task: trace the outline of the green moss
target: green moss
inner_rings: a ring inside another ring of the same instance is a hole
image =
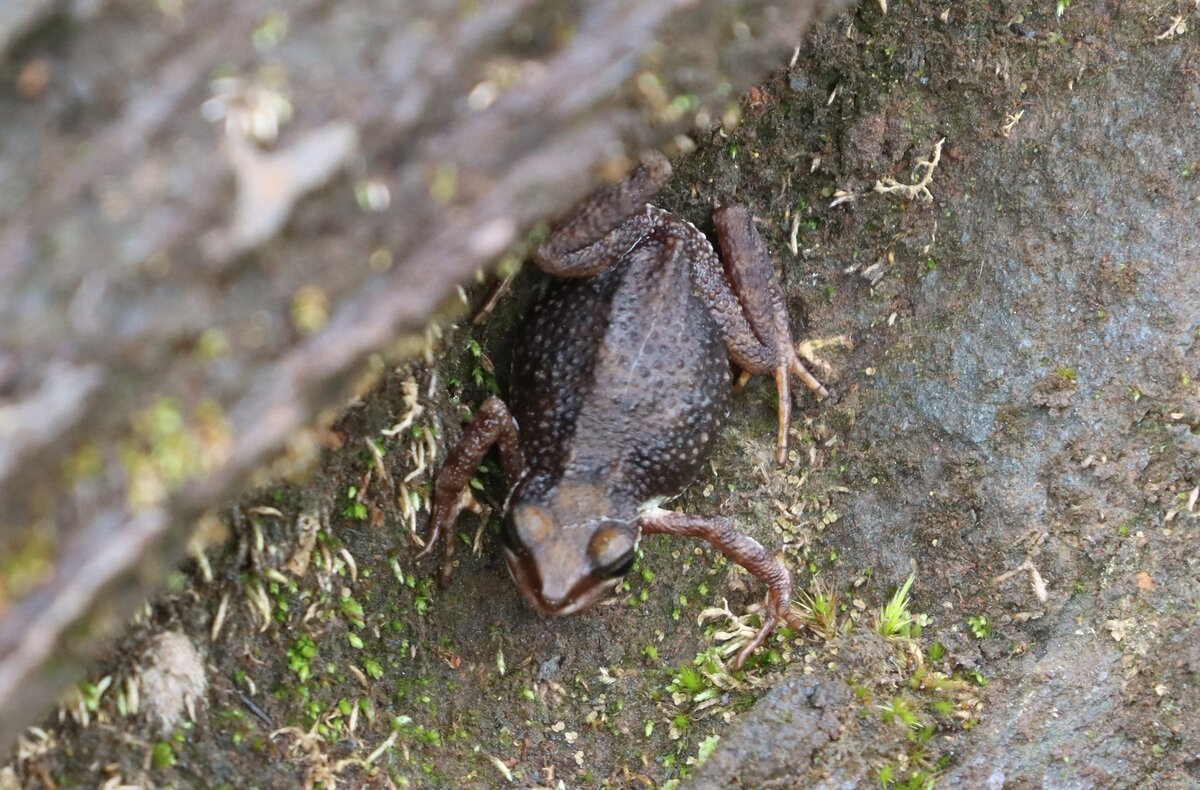
[[[973,635],[978,639],[983,639],[991,635],[992,629],[986,617],[982,615],[968,617],[968,625]]]
[[[151,765],[153,769],[160,770],[172,767],[176,765],[176,757],[171,744],[165,741],[161,741],[154,744],[151,751]]]
[[[889,601],[880,611],[876,623],[876,629],[879,634],[886,637],[908,637],[913,635],[915,620],[909,609],[909,592],[915,579],[915,572],[898,588]]]
[[[311,676],[311,663],[317,656],[318,652],[317,647],[313,640],[306,634],[300,634],[293,642],[286,653],[289,669],[295,674],[300,683],[305,683]]]

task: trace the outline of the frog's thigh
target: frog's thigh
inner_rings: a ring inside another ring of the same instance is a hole
[[[786,303],[765,243],[754,225],[751,214],[743,205],[729,205],[716,210],[713,216],[721,257],[725,264],[722,273],[741,307],[754,336],[774,353],[767,369],[752,371],[761,374],[779,364],[782,356],[781,339],[790,340],[790,332],[787,322]]]
[[[652,152],[644,156],[640,165],[622,182],[597,192],[576,207],[533,253],[534,262],[548,274],[563,277],[588,277],[599,273],[615,263],[648,232],[656,220],[646,204],[669,178],[671,171],[669,161],[660,153]]]
[[[753,374],[774,373],[782,398],[788,390],[786,380],[789,373],[797,377],[820,398],[828,397],[828,391],[807,369],[798,357],[791,335],[785,299],[764,241],[754,226],[750,212],[743,206],[732,205],[723,207],[714,212],[714,223],[718,232],[721,255],[726,265],[716,276],[722,275],[731,293],[744,312],[744,324],[733,323],[728,330],[735,337],[727,341],[734,361],[747,372]]]
[[[763,241],[754,228],[748,212],[741,206],[722,208],[713,214],[726,267],[709,245],[692,249],[691,260],[693,284],[720,327],[728,353],[739,367],[756,375],[770,373],[780,366],[790,348],[790,337],[785,304]]]

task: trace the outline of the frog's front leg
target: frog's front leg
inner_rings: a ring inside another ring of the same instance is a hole
[[[500,453],[501,463],[510,491],[524,472],[524,462],[518,439],[517,425],[505,403],[493,396],[484,401],[473,421],[469,424],[448,456],[434,483],[430,527],[426,546],[418,555],[418,559],[425,557],[432,551],[442,537],[442,532],[452,527],[464,505],[464,492],[490,448],[497,444]],[[454,540],[448,536],[444,541],[442,566],[440,575],[443,582],[448,579],[454,548]]]
[[[782,464],[786,458],[791,411],[791,376],[795,375],[819,398],[829,397],[828,391],[808,370],[799,359],[791,334],[785,299],[762,238],[755,228],[749,212],[744,206],[724,206],[713,213],[721,252],[720,261],[713,255],[699,256],[694,262],[695,285],[708,303],[722,330],[727,348],[733,361],[749,374],[773,374],[778,394],[778,424],[776,462]]]
[[[728,519],[721,517],[704,517],[669,511],[655,508],[640,516],[639,523],[642,534],[665,534],[703,539],[769,586],[761,627],[755,636],[739,653],[735,662],[735,668],[740,669],[751,653],[764,643],[781,618],[792,628],[800,631],[804,624],[790,609],[792,586],[791,576],[786,566],[754,539],[736,529]]]
[[[647,201],[665,184],[672,172],[670,162],[659,152],[650,152],[643,157],[640,165],[623,181],[597,192],[574,209],[533,253],[533,259],[541,269],[549,274],[562,277],[589,277],[607,269],[628,252],[653,226],[658,219],[647,209]]]

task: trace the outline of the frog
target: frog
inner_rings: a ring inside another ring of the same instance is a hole
[[[791,608],[792,580],[785,563],[723,516],[699,516],[663,508],[691,482],[711,454],[731,408],[735,382],[731,362],[746,375],[773,375],[778,397],[775,463],[786,460],[794,376],[820,400],[830,393],[803,364],[793,343],[785,298],[764,242],[747,207],[734,204],[717,207],[712,215],[720,252],[694,224],[649,202],[673,173],[667,157],[649,152],[625,180],[594,193],[557,224],[534,250],[533,261],[547,276],[515,342],[509,403],[494,395],[483,402],[448,455],[433,484],[430,525],[422,556],[427,556],[456,521],[468,498],[468,486],[488,451],[497,447],[507,490],[502,509],[501,541],[507,567],[524,598],[543,615],[560,616],[582,611],[613,591],[632,566],[642,537],[659,534],[703,539],[767,586],[759,628],[735,658],[739,669],[782,621],[798,631],[803,625]],[[450,572],[454,540],[444,539],[443,578]]]

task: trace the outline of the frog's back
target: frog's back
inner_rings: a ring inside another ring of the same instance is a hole
[[[533,484],[552,486],[565,479],[593,483],[624,500],[639,501],[676,494],[692,478],[709,453],[730,406],[730,368],[716,323],[691,287],[685,248],[677,238],[658,233],[643,241],[621,262],[591,279],[552,281],[527,321],[514,365],[513,406]]]

